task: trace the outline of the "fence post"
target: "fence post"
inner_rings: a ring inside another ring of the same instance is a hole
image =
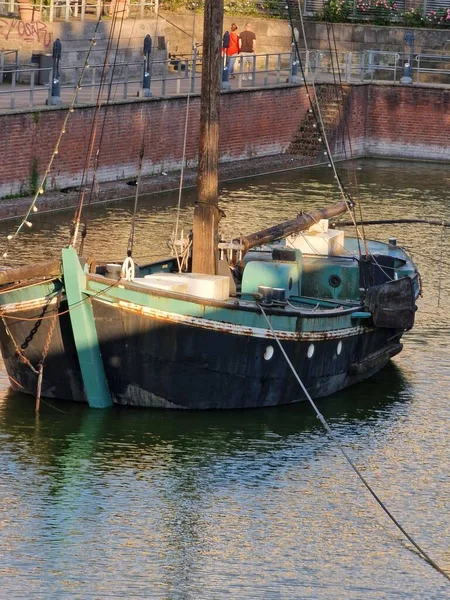
[[[352,53],[351,51],[347,53],[346,70],[346,78],[347,82],[351,82],[352,70]]]
[[[144,39],[144,46],[143,50],[144,58],[144,71],[142,87],[140,94],[143,97],[152,97],[152,93],[150,88],[151,84],[150,58],[152,47],[152,42],[151,35],[147,34]]]
[[[399,82],[402,84],[413,84],[412,75],[412,64],[414,57],[414,45],[415,37],[413,31],[409,31],[404,34],[403,42],[404,40],[404,50],[403,54],[406,59],[404,63],[403,70],[403,75]]]
[[[290,75],[288,79],[288,83],[295,84],[299,84],[300,80],[298,76],[298,66],[299,64],[297,60],[295,43],[292,43],[291,47],[290,64]]]
[[[191,85],[190,89],[191,93],[195,93],[196,74],[198,53],[196,44],[193,46],[192,59],[192,64],[191,81]],[[203,61],[202,63],[202,72],[203,70]]]
[[[412,76],[412,67],[409,62],[406,62],[403,67],[403,74],[400,80],[401,85],[402,84],[411,84],[413,83]]]
[[[53,65],[51,73],[51,94],[50,98],[46,100],[46,105],[59,105],[63,103],[60,97],[60,65],[61,53],[62,45],[58,37],[53,44],[53,51],[52,55],[53,61]]]

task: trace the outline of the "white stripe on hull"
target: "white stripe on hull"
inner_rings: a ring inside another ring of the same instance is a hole
[[[106,302],[96,297],[96,301],[119,309],[147,316],[157,320],[175,324],[181,324],[207,330],[220,332],[229,334],[267,339],[274,339],[275,337],[272,331],[268,329],[240,325],[203,318],[189,316],[160,310],[128,302],[121,300],[117,303]],[[373,328],[358,326],[331,331],[309,332],[289,332],[281,330],[275,330],[275,333],[278,338],[290,341],[319,341],[352,337],[373,330]]]
[[[57,298],[58,292],[54,292],[54,293],[48,296],[30,300],[0,305],[0,314],[8,315],[8,313],[12,314],[16,312],[20,312],[46,306],[51,306],[57,303]],[[61,296],[61,300],[65,300],[65,296]]]

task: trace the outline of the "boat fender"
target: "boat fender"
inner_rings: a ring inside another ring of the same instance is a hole
[[[135,276],[135,265],[132,257],[131,256],[127,256],[123,263],[121,271],[121,277],[124,277],[127,281],[131,281]]]

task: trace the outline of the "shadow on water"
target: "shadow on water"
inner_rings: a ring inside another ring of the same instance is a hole
[[[109,455],[113,462],[123,460],[131,453],[158,451],[158,447],[171,447],[174,452],[196,453],[198,458],[244,451],[251,447],[259,453],[272,451],[274,440],[278,446],[326,434],[308,401],[293,405],[262,409],[249,409],[242,411],[176,411],[117,407],[104,411],[94,410],[75,403],[42,404],[40,416],[34,416],[34,398],[8,390],[0,404],[0,436],[5,444],[12,445],[22,460],[37,459],[44,464],[50,464],[74,445],[74,439],[81,440],[90,453]],[[395,422],[396,408],[410,399],[409,383],[397,366],[391,363],[370,380],[316,403],[330,425],[342,436],[352,434],[378,421],[387,429]]]

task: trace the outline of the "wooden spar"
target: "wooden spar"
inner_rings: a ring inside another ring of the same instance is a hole
[[[306,213],[301,214],[295,219],[281,223],[267,229],[255,233],[241,239],[236,239],[232,241],[244,244],[244,253],[253,247],[265,244],[270,243],[276,240],[281,239],[291,234],[307,229],[316,223],[321,219],[328,219],[339,215],[346,211],[348,206],[346,202],[340,202],[326,209],[320,209]]]
[[[204,26],[201,97],[198,182],[198,198],[194,212],[193,239],[193,256],[192,271],[197,273],[216,274],[218,238],[218,225],[220,217],[218,205],[218,175],[220,98],[222,29],[224,0],[206,0],[204,11]]]
[[[413,224],[417,223],[422,224],[427,224],[437,226],[446,227],[450,227],[450,221],[445,220],[433,219],[427,219],[411,218],[409,219],[387,219],[377,220],[357,221],[356,220],[356,225],[369,225],[392,224]],[[341,221],[333,224],[337,227],[352,226],[354,227],[355,223],[351,221]]]
[[[23,281],[29,283],[29,280],[35,279],[56,277],[61,275],[61,259],[54,259],[45,262],[33,264],[32,265],[0,271],[0,285],[10,284],[14,282]]]

